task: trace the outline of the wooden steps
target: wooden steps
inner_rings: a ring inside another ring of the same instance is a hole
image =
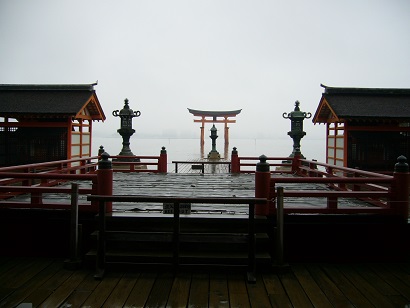
[[[111,266],[123,264],[140,267],[155,265],[186,267],[234,267],[243,268],[249,265],[249,249],[248,220],[244,217],[228,217],[224,219],[220,217],[191,217],[187,215],[180,218],[180,234],[176,237],[173,230],[173,219],[169,216],[150,216],[144,215],[131,217],[127,215],[112,215],[107,217],[106,234],[106,264]],[[268,221],[264,218],[255,219],[255,262],[258,267],[269,267],[272,263],[270,249],[273,245],[267,231]],[[96,246],[86,254],[86,261],[94,263],[97,255],[97,248]],[[91,234],[95,242],[97,241],[98,231]]]

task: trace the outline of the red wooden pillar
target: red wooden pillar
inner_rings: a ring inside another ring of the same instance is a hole
[[[296,153],[292,159],[292,173],[297,174],[301,173],[300,172],[300,170],[301,160],[300,162],[301,157],[300,153]]]
[[[410,188],[409,190],[410,180],[409,166],[407,163],[407,158],[403,155],[398,157],[397,161],[398,161],[395,165],[393,176],[394,178],[393,195],[393,199],[391,203],[391,207],[395,209],[396,213],[402,217],[407,220],[409,216],[409,196]]]
[[[163,173],[167,173],[167,152],[165,147],[162,147],[160,154],[158,169],[158,172]]]
[[[266,162],[267,158],[264,154],[259,157],[260,161],[256,166],[255,179],[255,198],[266,198],[269,200],[270,188],[270,179],[271,177],[270,172],[270,168],[269,163]],[[266,204],[259,204],[255,205],[255,215],[265,215],[265,216],[269,215],[269,202],[268,200]]]
[[[103,195],[112,196],[113,192],[113,174],[112,163],[109,159],[109,154],[105,152],[101,154],[101,160],[99,160],[98,165],[97,175],[98,179],[98,195]],[[106,202],[106,212],[112,212],[112,202]]]
[[[238,152],[236,147],[234,147],[231,153],[231,173],[240,173],[240,164],[239,159]]]

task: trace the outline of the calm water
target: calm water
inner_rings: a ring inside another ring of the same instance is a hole
[[[200,145],[199,139],[141,139],[131,138],[130,143],[130,147],[134,155],[159,155],[162,146],[166,147],[168,155],[168,164],[171,165],[173,160],[177,160],[181,161],[197,159],[201,158]],[[229,146],[229,157],[233,147],[236,147],[240,156],[259,156],[263,154],[268,156],[287,157],[292,151],[292,141],[290,137],[286,139],[278,139],[274,140],[266,139],[231,139]],[[307,139],[302,139],[302,154],[308,159],[315,159],[322,162],[325,162],[325,141],[317,139]],[[93,154],[96,155],[100,146],[103,145],[106,152],[112,155],[118,155],[122,148],[122,140],[119,135],[118,138],[93,138],[92,147],[93,145]],[[223,137],[217,143],[217,149],[221,156],[224,156]],[[204,149],[205,155],[212,149],[211,141],[206,140]]]

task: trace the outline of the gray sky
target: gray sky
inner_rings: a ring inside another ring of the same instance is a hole
[[[302,111],[315,112],[323,90],[319,83],[331,86],[410,88],[410,0],[356,0],[334,1],[325,0],[295,1],[190,0],[110,1],[0,0],[0,83],[38,84],[81,83],[92,83],[98,80],[97,93],[107,118],[105,123],[94,124],[96,135],[115,135],[120,121],[111,115],[113,110],[122,108],[124,99],[128,98],[132,109],[141,111],[142,115],[133,122],[138,136],[146,135],[199,137],[199,124],[194,122],[186,108],[210,110],[243,109],[230,130],[231,138],[286,138],[291,122],[282,118],[282,113],[293,111],[295,99],[300,101]],[[325,127],[305,120],[307,135],[301,145],[309,138],[325,138]]]

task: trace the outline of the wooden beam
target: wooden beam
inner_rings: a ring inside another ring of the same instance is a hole
[[[236,123],[236,120],[211,120],[203,119],[205,120],[199,119],[194,119],[194,122],[199,123]]]

